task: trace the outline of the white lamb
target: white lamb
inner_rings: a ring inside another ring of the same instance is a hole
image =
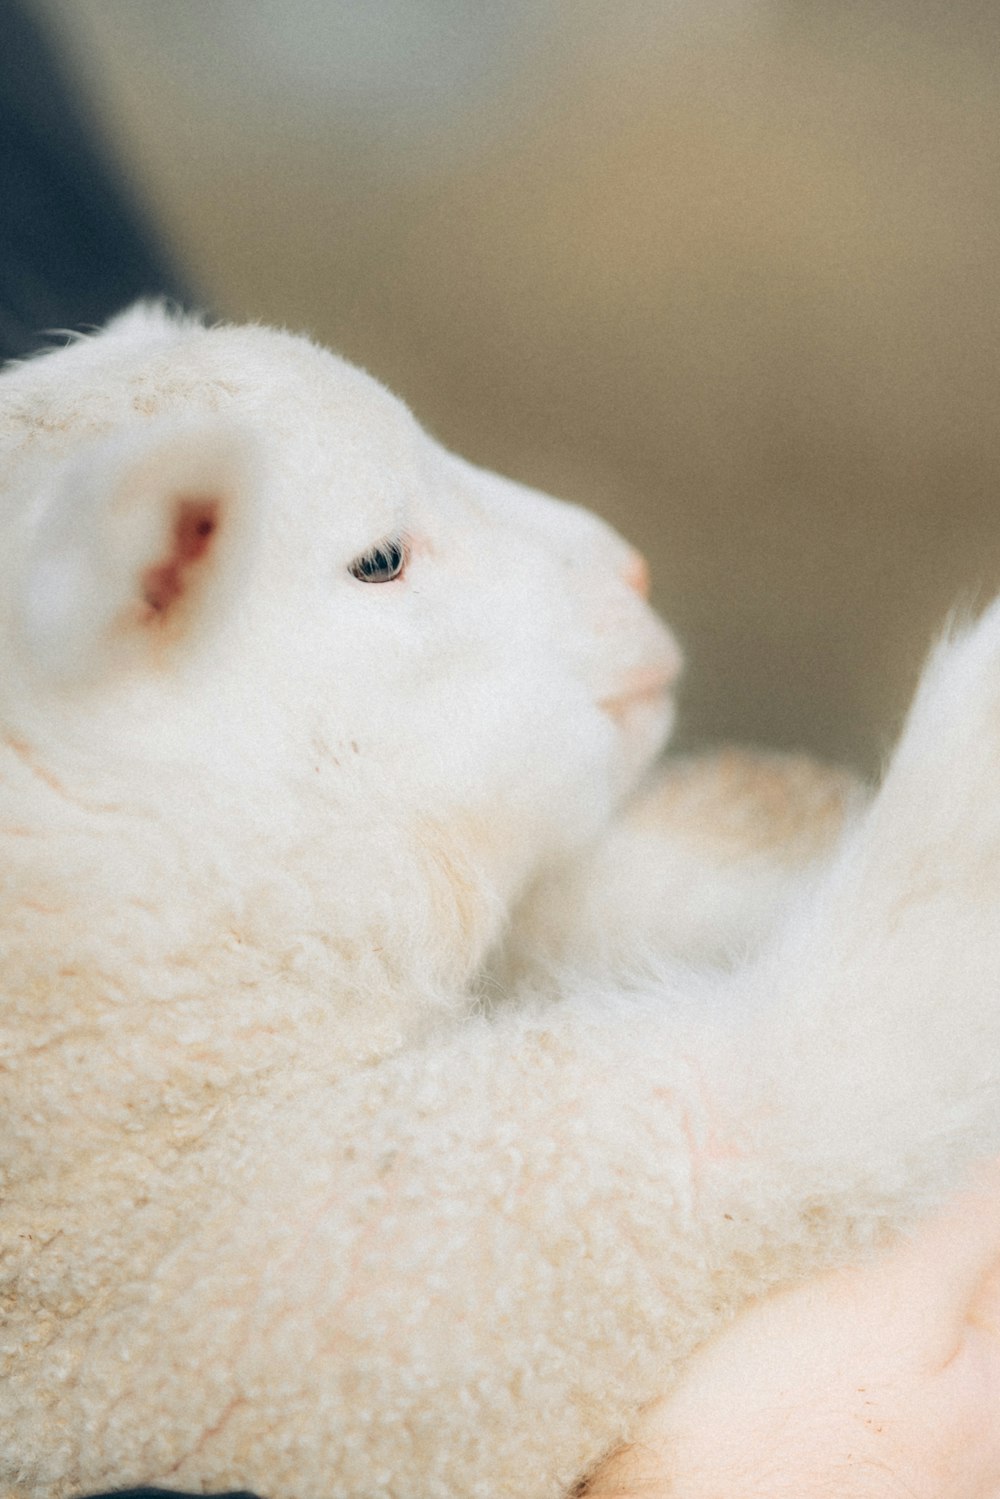
[[[683,826],[704,787],[709,823],[734,762],[678,773],[601,843],[602,830],[666,737],[678,649],[645,605],[636,555],[595,519],[465,464],[439,449],[374,381],[302,340],[260,329],[208,329],[142,309],[88,340],[0,376],[0,856],[3,882],[0,1032],[0,1491],[10,1499],[47,1499],[132,1483],[252,1488],[272,1499],[560,1499],[663,1390],[690,1349],[756,1291],[852,1254],[920,1214],[1000,1139],[1000,609],[937,653],[883,788],[819,874],[806,833],[786,861],[762,846],[746,887],[725,848],[714,860]],[[716,958],[730,935],[727,964],[652,967],[654,947]],[[646,879],[677,895],[678,920],[640,896]],[[643,957],[630,984],[620,978],[632,941]]]

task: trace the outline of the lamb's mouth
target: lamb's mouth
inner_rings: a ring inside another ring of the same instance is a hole
[[[623,718],[633,709],[644,704],[655,705],[665,701],[676,674],[658,668],[633,672],[620,691],[599,699],[598,704],[600,709],[616,720]]]

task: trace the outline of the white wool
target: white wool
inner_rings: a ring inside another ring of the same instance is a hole
[[[809,768],[743,757],[669,769],[612,821],[667,736],[678,648],[637,595],[635,554],[595,518],[470,467],[440,450],[376,382],[302,340],[261,329],[207,328],[141,307],[89,339],[0,376],[0,938],[0,1492],[8,1499],[48,1499],[133,1484],[254,1489],[272,1499],[560,1499],[660,1392],[693,1346],[760,1289],[849,1256],[913,1219],[999,1143],[1000,609],[943,648],[931,667],[885,786],[865,812],[844,784]],[[396,581],[364,582],[350,570],[378,547],[408,559]]]

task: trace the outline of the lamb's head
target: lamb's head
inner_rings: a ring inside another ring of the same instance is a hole
[[[5,888],[1,935],[17,956],[0,979],[23,994],[74,983],[176,1003],[198,990],[310,994],[334,1006],[345,989],[367,994],[406,974],[411,989],[454,980],[478,961],[515,893],[538,868],[592,834],[661,744],[670,722],[669,686],[680,664],[673,640],[645,606],[642,560],[595,518],[477,469],[444,452],[374,380],[304,340],[257,328],[207,328],[140,308],[94,337],[7,372],[0,379],[0,449],[3,455],[0,651],[0,847]]]

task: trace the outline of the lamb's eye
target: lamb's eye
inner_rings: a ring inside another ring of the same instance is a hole
[[[400,577],[405,568],[407,560],[407,551],[405,543],[402,539],[391,539],[380,543],[350,563],[349,571],[357,580],[368,583],[383,583],[392,581]]]

